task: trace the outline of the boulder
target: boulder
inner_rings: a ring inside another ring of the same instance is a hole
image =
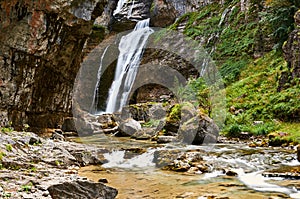
[[[162,144],[166,143],[170,143],[176,141],[176,137],[172,136],[158,136],[157,139],[157,143]]]
[[[204,114],[200,114],[193,117],[187,121],[182,124],[178,132],[178,138],[185,143],[197,145],[207,143],[216,143],[219,131],[218,127],[211,118]]]
[[[142,128],[142,129],[135,132],[135,133],[130,137],[135,139],[138,140],[147,140],[153,138],[155,135],[156,137],[157,132],[155,128]]]
[[[154,0],[151,7],[151,24],[152,26],[161,27],[166,27],[172,24],[175,20],[177,16],[177,12],[178,13],[172,2],[163,0]]]
[[[53,199],[73,198],[92,199],[112,199],[116,197],[118,193],[117,189],[112,188],[101,183],[95,183],[87,181],[74,181],[72,182],[65,182],[61,184],[59,184],[53,185],[48,188],[48,190],[50,194]]]
[[[131,136],[138,131],[140,131],[142,129],[141,124],[137,121],[131,118],[124,120],[119,126],[119,132],[115,135],[118,136]]]
[[[74,118],[70,117],[66,117],[68,118],[64,118],[64,121],[62,125],[62,131],[67,132],[76,132],[76,128],[74,120]]]

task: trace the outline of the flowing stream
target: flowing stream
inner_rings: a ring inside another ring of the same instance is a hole
[[[119,190],[119,198],[195,198],[199,199],[206,198],[270,198],[300,198],[300,188],[299,175],[293,176],[289,176],[289,172],[297,170],[298,174],[300,170],[300,164],[296,159],[295,151],[291,149],[277,148],[251,148],[244,144],[219,144],[203,146],[180,145],[176,144],[159,145],[146,141],[135,141],[125,138],[104,143],[99,140],[91,138],[86,142],[102,146],[106,146],[111,151],[103,155],[108,162],[100,166],[93,166],[82,168],[79,174],[95,181],[105,177],[109,182],[108,185],[115,187]],[[158,150],[166,153],[173,150],[180,151],[198,151],[209,168],[207,172],[194,172],[196,173],[167,171],[161,169],[153,162],[155,154]],[[268,177],[265,173],[273,173],[287,169],[288,177]],[[144,151],[128,156],[128,152],[138,148]],[[235,173],[237,175],[227,175],[225,170]]]

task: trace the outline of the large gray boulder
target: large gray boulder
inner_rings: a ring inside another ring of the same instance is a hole
[[[117,136],[131,136],[138,131],[140,131],[142,129],[141,124],[137,121],[131,118],[129,118],[121,122],[121,124],[119,126],[119,134],[118,132]]]
[[[184,143],[197,145],[209,143],[216,143],[218,138],[219,130],[218,126],[215,123],[209,116],[203,113],[198,110],[196,112],[187,106],[186,106],[182,109],[183,115],[182,113],[181,124],[178,131],[178,136],[179,140],[183,141]]]
[[[53,199],[67,199],[71,198],[90,199],[112,199],[116,197],[118,193],[116,189],[109,187],[101,183],[95,183],[87,181],[75,181],[73,182],[65,182],[61,184],[54,185],[49,187],[48,190],[50,194]]]

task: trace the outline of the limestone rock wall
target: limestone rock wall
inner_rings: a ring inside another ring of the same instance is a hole
[[[82,50],[91,31],[93,22],[97,16],[101,15],[106,4],[106,0],[42,0],[38,1],[20,0],[0,0],[1,11],[0,14],[0,126],[8,125],[8,123],[12,123],[15,128],[20,129],[26,123],[33,127],[55,127],[60,124],[63,117],[67,116],[71,114],[71,104],[73,83],[81,63],[82,57]]]
[[[295,19],[295,21],[296,29],[291,33],[288,39],[288,40],[283,47],[284,52],[286,60],[287,60],[290,74],[289,75],[289,76],[291,79],[300,78],[300,10],[297,11],[294,17]],[[285,82],[287,81],[282,81]]]

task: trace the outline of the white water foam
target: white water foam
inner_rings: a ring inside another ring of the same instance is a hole
[[[112,151],[114,152],[104,154],[105,159],[109,162],[102,165],[105,168],[121,168],[125,169],[144,168],[155,167],[155,163],[153,163],[154,153],[155,150],[149,150],[146,152],[142,154],[136,156],[130,159],[125,159],[125,152],[124,150],[122,151]]]
[[[114,15],[120,12],[122,8],[127,0],[119,0],[116,8],[113,13]]]
[[[267,181],[269,178],[264,177],[262,174],[263,171],[259,171],[250,173],[243,173],[245,172],[241,169],[236,169],[238,170],[233,170],[238,173],[238,177],[240,181],[246,185],[248,187],[255,190],[263,192],[276,192],[283,193],[288,195],[292,198],[300,198],[300,191],[294,188],[290,188],[282,187],[281,186],[269,183]]]

